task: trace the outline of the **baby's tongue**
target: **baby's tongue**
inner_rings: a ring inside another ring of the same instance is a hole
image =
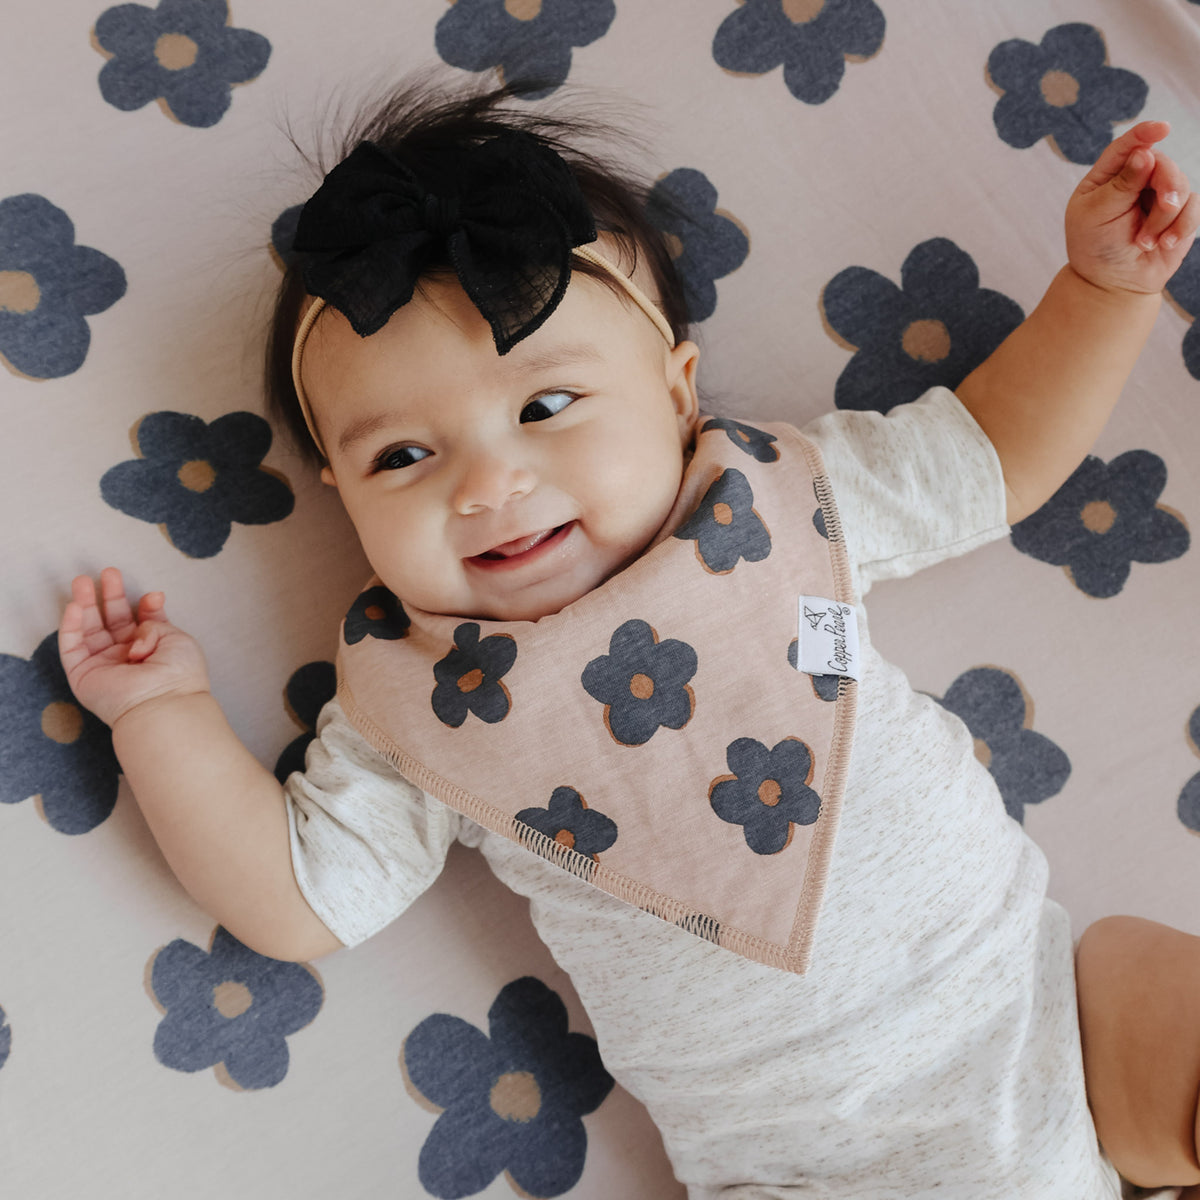
[[[494,547],[480,557],[486,558],[502,558],[511,557],[531,549],[545,539],[553,531],[545,530],[537,533],[524,536]]]

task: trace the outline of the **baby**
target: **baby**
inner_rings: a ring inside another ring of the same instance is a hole
[[[1142,1186],[1199,1184],[1200,939],[1148,922],[1114,917],[1089,927],[1074,955],[1066,913],[1046,898],[1046,860],[1006,811],[961,722],[910,685],[872,649],[861,599],[870,586],[992,540],[1045,502],[1083,459],[1116,400],[1200,221],[1200,195],[1158,146],[1168,126],[1143,121],[1112,143],[1073,193],[1066,212],[1067,261],[1030,317],[952,393],[941,388],[888,414],[833,412],[798,431],[701,416],[680,283],[635,183],[571,144],[579,124],[508,108],[506,90],[480,97],[395,100],[370,122],[304,209],[276,312],[269,361],[275,407],[341,497],[376,575],[342,623],[338,697],[323,710],[305,768],[283,786],[240,744],[211,694],[199,645],[167,620],[161,592],[129,602],[118,570],[76,579],[59,630],[61,657],[76,698],[110,725],[122,769],[168,862],[196,901],[250,948],[301,961],[362,941],[404,911],[436,877],[453,840],[479,847],[500,879],[530,900],[534,923],[588,1008],[608,1069],[649,1108],[691,1199],[795,1197],[1116,1198],[1117,1172]]]

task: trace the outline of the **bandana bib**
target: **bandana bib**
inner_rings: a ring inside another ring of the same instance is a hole
[[[802,973],[809,961],[847,773],[854,720],[857,648],[848,561],[829,483],[817,447],[789,425],[754,427],[726,418],[703,419],[673,512],[649,549],[629,567],[561,611],[532,623],[473,620],[407,609],[376,580],[360,595],[343,622],[338,659],[340,701],[353,725],[406,779],[477,823],[524,846],[610,894],[758,962]]]

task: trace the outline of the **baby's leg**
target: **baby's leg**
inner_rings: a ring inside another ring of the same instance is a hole
[[[1132,1182],[1149,1187],[1200,1183],[1198,1104],[1200,1096],[1200,939],[1163,925],[1133,917],[1109,917],[1087,928],[1076,951],[1077,982],[1087,1095],[1102,1145],[1119,1172]]]

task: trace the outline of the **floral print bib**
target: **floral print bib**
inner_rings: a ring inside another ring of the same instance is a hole
[[[343,622],[338,659],[340,700],[351,722],[405,778],[472,820],[516,842],[605,891],[750,959],[801,973],[808,966],[848,768],[856,692],[842,647],[816,667],[798,646],[803,629],[853,616],[849,566],[834,501],[818,448],[790,425],[754,427],[726,418],[702,419],[677,502],[651,547],[629,567],[560,612],[531,623],[471,620],[408,609],[376,580],[359,596]]]

